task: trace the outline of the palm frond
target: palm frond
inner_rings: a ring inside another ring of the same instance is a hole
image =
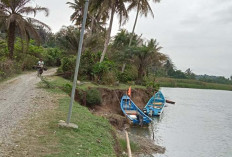
[[[18,9],[18,13],[23,14],[28,14],[26,15],[33,14],[34,14],[35,17],[37,13],[40,12],[44,12],[46,17],[47,16],[49,15],[49,10],[47,8],[43,7],[37,6],[35,8],[28,6],[30,7],[24,7],[19,10]]]

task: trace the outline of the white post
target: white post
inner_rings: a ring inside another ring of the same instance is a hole
[[[74,100],[76,87],[78,74],[80,62],[81,55],[83,42],[85,28],[87,16],[88,10],[89,0],[85,0],[85,7],[84,14],[83,18],[82,27],[81,31],[79,44],[77,57],[76,61],[76,65],[74,77],[72,89],[71,98],[69,109],[68,117],[66,123],[69,124],[70,122],[72,112],[72,108]]]

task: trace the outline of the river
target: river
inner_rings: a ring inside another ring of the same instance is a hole
[[[162,88],[161,90],[167,99],[175,101],[176,105],[168,104],[160,118],[153,118],[153,123],[148,129],[134,128],[130,131],[141,136],[146,136],[154,139],[156,144],[163,146],[166,148],[165,154],[154,154],[154,157],[232,157],[232,91],[210,90],[178,88]],[[153,130],[154,132],[154,138],[153,136]]]

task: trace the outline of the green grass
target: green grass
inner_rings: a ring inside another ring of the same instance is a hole
[[[112,156],[116,156],[114,150],[113,146],[114,144],[114,140],[112,134],[111,135],[112,128],[107,119],[91,114],[87,108],[83,107],[76,103],[74,103],[72,113],[71,122],[77,124],[79,128],[74,130],[75,129],[70,129],[60,128],[56,130],[56,135],[59,140],[58,145],[60,152],[59,154],[52,154],[47,156],[55,156],[62,157],[64,156],[69,157],[78,155],[81,156],[100,156],[104,157]],[[58,111],[60,113],[56,120],[52,124],[50,129],[56,129],[52,127],[57,127],[57,121],[60,119],[66,119],[68,108],[68,106],[70,99],[68,96],[59,100],[60,106]]]
[[[206,89],[210,89],[227,90],[232,90],[232,85],[219,84],[213,83],[208,83],[196,80],[182,79],[166,78],[157,78],[156,80],[158,84],[160,84],[161,87],[172,87],[189,88]]]
[[[70,97],[66,94],[59,88],[52,88],[47,90],[53,94],[61,94],[66,95],[59,99],[59,107],[56,111],[54,119],[50,124],[50,131],[46,132],[51,132],[56,130],[56,138],[58,142],[57,146],[60,151],[57,153],[53,153],[46,156],[51,157],[70,157],[74,156],[93,157],[112,157],[116,156],[114,149],[114,140],[112,133],[113,129],[108,120],[102,117],[96,116],[91,113],[86,107],[80,106],[76,101],[73,105],[72,115],[71,119],[71,123],[77,124],[79,128],[75,130],[73,129],[57,128],[57,122],[60,120],[66,120],[68,112],[69,107]],[[55,87],[61,86],[65,83],[71,83],[63,78],[55,77],[51,83]],[[50,138],[45,136],[41,141],[42,143]]]
[[[79,85],[77,85],[77,89],[78,88],[82,90],[87,90],[89,88],[99,88],[116,89],[126,90],[128,89],[130,85],[124,84],[119,84],[118,86],[114,86],[100,85],[90,82],[84,82],[83,84]],[[51,82],[53,86],[60,87],[65,86],[63,85],[67,84],[72,86],[73,82],[70,81],[62,78],[60,77],[53,77],[53,81]],[[146,89],[146,87],[144,86],[135,85],[131,85],[131,86],[133,89],[137,88]]]
[[[132,153],[133,152],[139,152],[140,151],[140,147],[135,143],[131,141],[130,140],[130,145]],[[119,139],[119,142],[121,147],[124,152],[127,152],[127,143],[125,139]]]

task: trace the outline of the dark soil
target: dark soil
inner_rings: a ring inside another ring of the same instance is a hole
[[[87,106],[94,114],[100,115],[106,117],[110,122],[113,126],[119,130],[123,130],[124,126],[127,122],[127,121],[121,110],[120,106],[120,102],[121,98],[126,92],[125,90],[121,90],[117,89],[113,90],[114,89],[100,88],[96,88],[100,91],[101,95],[102,103],[99,105]],[[145,106],[147,102],[150,98],[152,93],[152,90],[138,89],[133,89],[131,94],[132,96],[131,98],[137,106],[141,109]],[[85,91],[76,91],[76,94],[75,99],[80,102],[83,106],[86,106],[86,101],[83,97],[85,98]],[[79,94],[82,93],[82,96]],[[81,96],[82,98],[80,101]]]

